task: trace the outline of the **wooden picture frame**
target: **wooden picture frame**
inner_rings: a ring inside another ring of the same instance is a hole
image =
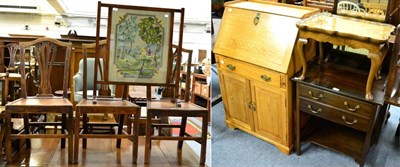
[[[167,12],[150,11],[142,10],[135,10],[114,8],[112,12],[111,24],[110,45],[109,55],[110,59],[109,64],[109,81],[134,82],[139,82],[166,83],[169,43],[171,18],[171,14]]]
[[[184,9],[177,9],[159,8],[136,6],[131,6],[112,4],[106,4],[99,2],[97,22],[97,38],[99,38],[100,25],[99,25],[102,7],[108,9],[107,38],[107,59],[104,64],[104,79],[98,83],[106,82],[112,84],[158,85],[167,85],[171,84],[171,75],[173,67],[171,63],[172,55],[172,45],[174,26],[174,17],[175,13],[184,13]],[[179,48],[182,49],[181,38],[181,34],[179,34]],[[180,20],[183,21],[183,16]]]

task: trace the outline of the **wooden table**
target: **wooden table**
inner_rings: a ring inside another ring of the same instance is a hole
[[[362,20],[348,17],[334,15],[327,13],[321,13],[300,21],[296,25],[299,29],[299,40],[297,43],[297,50],[299,53],[303,68],[302,75],[297,79],[303,80],[307,69],[303,46],[308,43],[308,39],[312,39],[319,42],[319,63],[322,63],[323,51],[322,42],[328,42],[340,46],[348,46],[355,49],[362,48],[367,49],[369,52],[367,56],[371,60],[371,64],[365,92],[365,98],[372,101],[373,97],[371,90],[374,75],[379,80],[378,71],[385,56],[388,50],[388,41],[391,33],[395,27],[391,25]]]

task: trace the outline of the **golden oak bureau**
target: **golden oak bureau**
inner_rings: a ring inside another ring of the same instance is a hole
[[[295,50],[298,32],[296,25],[298,21],[319,12],[317,9],[271,2],[263,2],[233,1],[225,4],[225,12],[223,16],[214,49],[217,65],[222,97],[225,109],[227,127],[237,128],[268,142],[274,145],[282,152],[286,154],[290,154],[292,146],[292,102],[294,98],[290,78],[295,72],[300,70],[301,64],[297,57]],[[313,47],[311,41],[307,47]]]

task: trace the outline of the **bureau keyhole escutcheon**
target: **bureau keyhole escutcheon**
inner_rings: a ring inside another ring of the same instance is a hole
[[[247,106],[251,111],[255,112],[256,111],[256,107],[255,103],[254,103],[250,101],[246,101],[247,105]]]
[[[360,107],[361,106],[357,105],[353,108],[350,107],[347,101],[345,101],[344,104],[349,111],[353,111],[353,112],[357,110],[358,109],[360,109]]]
[[[315,114],[317,114],[323,111],[322,110],[321,108],[318,108],[318,110],[314,110],[311,105],[306,106],[308,107],[309,111]]]
[[[253,20],[254,25],[256,25],[257,26],[259,22],[260,18],[260,13],[257,13],[254,19]]]
[[[347,121],[347,119],[343,114],[342,118],[346,124],[353,125],[353,124],[357,124],[358,123],[357,119],[355,119],[351,122]]]
[[[311,98],[315,100],[319,100],[319,99],[323,98],[323,94],[319,94],[318,96],[314,96],[312,91],[308,91],[308,93],[311,97]]]

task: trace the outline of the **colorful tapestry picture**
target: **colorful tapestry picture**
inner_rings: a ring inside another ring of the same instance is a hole
[[[121,9],[115,9],[112,14],[112,23],[110,41],[109,81],[140,83],[166,83],[167,66],[170,35],[170,14],[165,12],[145,11]]]

